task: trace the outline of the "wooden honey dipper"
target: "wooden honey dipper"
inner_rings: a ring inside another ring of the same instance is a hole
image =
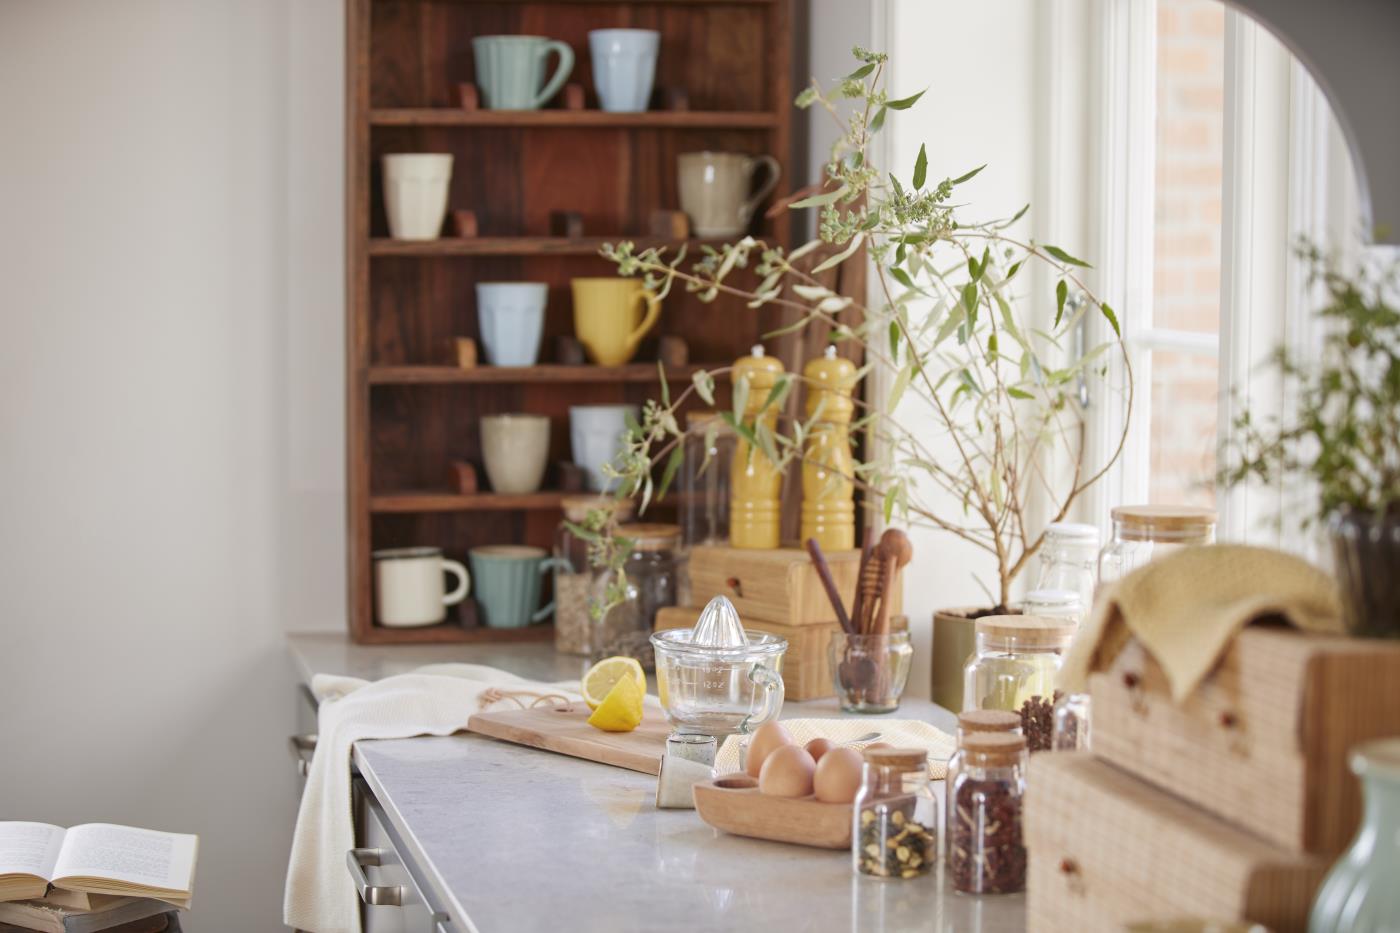
[[[874,626],[874,634],[888,635],[891,594],[898,571],[908,564],[912,558],[912,545],[905,533],[896,529],[887,529],[882,535],[875,552],[880,555],[879,592],[879,609]]]

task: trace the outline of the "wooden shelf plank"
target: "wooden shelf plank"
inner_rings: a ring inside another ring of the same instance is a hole
[[[429,241],[407,241],[388,238],[370,238],[368,251],[370,256],[395,257],[573,255],[581,256],[596,255],[604,244],[632,241],[638,250],[654,247],[678,248],[680,244],[666,238],[617,235],[573,238],[555,237],[507,237],[445,238]],[[692,253],[702,244],[716,246],[723,241],[693,240],[686,243]]]
[[[426,490],[371,495],[369,511],[381,514],[474,511],[528,511],[561,509],[563,497],[588,494],[583,492],[540,491],[535,493],[510,495],[493,493],[465,495],[446,490],[439,491]],[[657,506],[666,506],[674,503],[673,497],[669,495],[652,503]]]
[[[450,622],[431,626],[407,628],[389,628],[373,625],[363,632],[358,641],[365,644],[481,643],[524,642],[548,641],[554,638],[553,624],[533,625],[517,629],[491,628],[480,626],[466,627]]]
[[[477,5],[527,6],[542,3],[564,3],[586,5],[611,5],[616,3],[645,5],[672,6],[704,5],[715,6],[771,6],[779,0],[449,0],[457,3]],[[426,0],[372,0],[377,4],[400,3],[420,3]]]
[[[372,385],[516,384],[521,383],[549,383],[572,384],[617,382],[643,384],[653,384],[659,382],[657,366],[653,363],[638,363],[621,366],[567,365],[540,365],[528,367],[509,367],[481,366],[471,369],[462,369],[451,366],[411,365],[397,366],[376,366],[369,369],[368,382]],[[676,382],[689,381],[697,370],[723,367],[726,363],[715,363],[707,366],[695,365],[667,369],[668,380]]]
[[[374,126],[390,126],[540,128],[601,128],[768,129],[778,125],[778,115],[762,111],[649,111],[637,113],[615,113],[598,110],[546,110],[524,111],[488,110],[469,111],[453,108],[379,109],[370,111],[370,123]]]

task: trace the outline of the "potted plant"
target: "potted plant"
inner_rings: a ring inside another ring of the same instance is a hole
[[[882,86],[886,56],[856,48],[858,67],[829,90],[814,83],[797,97],[797,106],[824,108],[841,126],[821,187],[789,208],[819,210],[819,238],[788,252],[750,238],[705,252],[696,262],[623,242],[604,249],[625,276],[642,276],[662,296],[678,285],[709,301],[726,294],[754,308],[777,305],[792,321],[781,332],[819,325],[830,329],[832,342],[859,341],[868,361],[860,380],[877,364],[892,375],[880,398],[867,387],[852,428],[866,431],[868,458],[856,463],[849,479],[886,521],[938,529],[984,551],[996,567],[984,607],[960,613],[967,629],[973,616],[1010,610],[1013,583],[1041,547],[1044,529],[1032,526],[1029,511],[1036,497],[1050,522],[1066,518],[1073,504],[1110,466],[1122,450],[1127,424],[1100,463],[1087,463],[1084,394],[1094,382],[1131,400],[1132,381],[1115,311],[1092,295],[1081,277],[1088,264],[1057,246],[1034,243],[1011,233],[1028,208],[1006,219],[978,221],[953,196],[979,169],[938,182],[930,175],[924,146],[906,176],[888,173],[872,163],[871,142],[891,114],[914,107],[921,94],[892,100]],[[666,487],[679,465],[683,433],[677,411],[694,396],[713,408],[716,382],[728,369],[699,372],[682,394],[649,402],[613,472],[621,478],[620,493],[649,501]],[[733,409],[718,412],[724,422],[781,468],[802,459],[819,412],[808,418],[742,420],[745,401],[736,387]],[[834,293],[817,276],[844,262],[866,262],[867,251],[876,277],[878,300]],[[1086,314],[1102,317],[1109,340],[1077,351],[1075,337]],[[625,547],[594,525],[597,560],[616,566]],[[791,372],[777,381],[762,405],[778,409],[803,380]],[[1037,265],[1048,273],[1041,302],[1029,298],[1031,271]],[[736,285],[736,270],[752,268],[757,286]],[[813,268],[807,257],[821,248],[833,253]],[[952,660],[959,669],[966,651]]]
[[[1388,299],[1400,284],[1400,268],[1361,269],[1352,276],[1341,271],[1314,246],[1302,243],[1297,250],[1312,270],[1311,281],[1325,292],[1326,300],[1318,312],[1324,331],[1316,361],[1306,361],[1282,347],[1272,357],[1295,403],[1284,418],[1272,417],[1261,423],[1246,410],[1234,420],[1232,439],[1223,452],[1219,480],[1228,487],[1252,480],[1268,483],[1287,479],[1308,498],[1295,513],[1303,529],[1324,525],[1330,538],[1348,630],[1359,637],[1400,637],[1400,454],[1400,312]]]

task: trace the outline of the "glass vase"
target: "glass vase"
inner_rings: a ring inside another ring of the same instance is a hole
[[[1362,780],[1365,801],[1361,826],[1353,843],[1332,868],[1315,898],[1308,926],[1309,933],[1392,933],[1400,921],[1400,831],[1400,737],[1366,742],[1354,751],[1351,763],[1352,769]]]

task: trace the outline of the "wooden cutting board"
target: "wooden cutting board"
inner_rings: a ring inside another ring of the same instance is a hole
[[[641,725],[635,731],[624,733],[605,732],[586,724],[590,711],[585,704],[577,703],[570,709],[554,707],[479,713],[470,717],[467,726],[469,731],[511,742],[657,776],[671,727],[660,710],[647,705]]]

